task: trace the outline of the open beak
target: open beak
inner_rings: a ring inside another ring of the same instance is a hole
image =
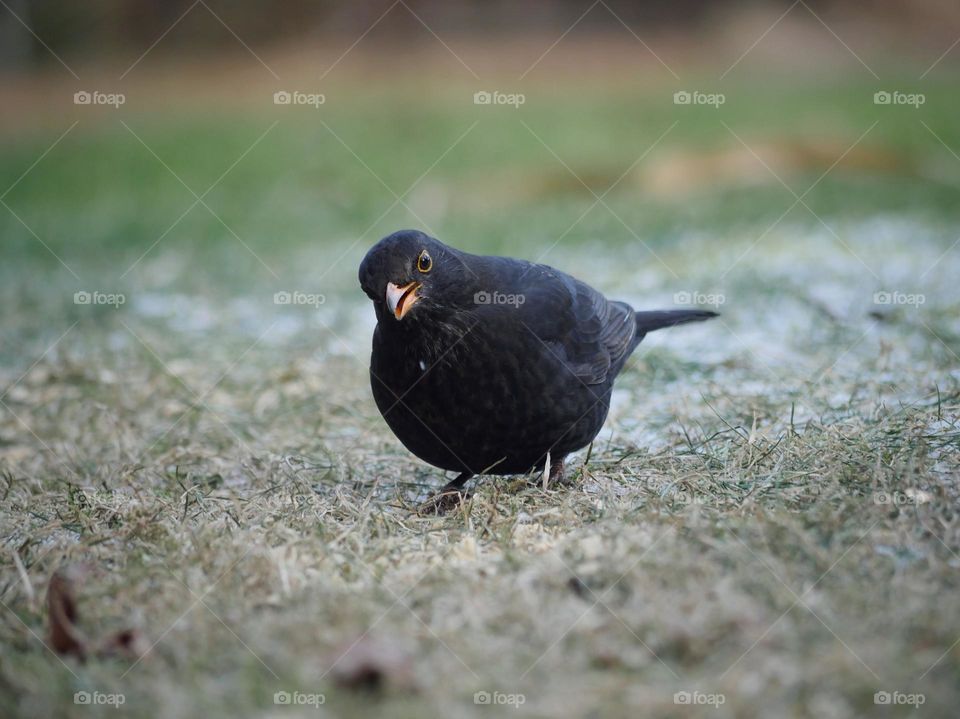
[[[420,283],[414,281],[401,287],[389,282],[386,288],[386,303],[390,310],[398,320],[403,318],[410,310],[419,298],[415,291],[421,287]]]

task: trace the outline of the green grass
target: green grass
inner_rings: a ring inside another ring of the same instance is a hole
[[[960,306],[954,285],[960,266],[960,164],[922,124],[960,151],[957,93],[946,83],[926,82],[923,108],[876,108],[871,84],[842,75],[827,82],[756,78],[721,87],[729,99],[720,110],[674,107],[670,89],[636,88],[627,82],[531,87],[523,109],[474,107],[470,88],[411,85],[336,96],[318,112],[252,104],[244,112],[175,108],[159,114],[125,109],[96,123],[86,117],[2,199],[28,227],[0,206],[0,337],[0,529],[5,551],[0,562],[0,700],[11,716],[93,716],[97,711],[72,704],[74,691],[122,692],[126,711],[167,716],[286,715],[272,700],[278,690],[324,693],[329,714],[489,716],[496,710],[473,704],[474,691],[525,695],[518,715],[680,716],[675,691],[724,695],[716,716],[864,716],[885,711],[873,704],[876,691],[924,694],[923,716],[949,716],[956,704],[960,665],[958,479],[960,475]],[[373,315],[356,286],[356,267],[367,248],[387,231],[424,224],[462,248],[540,258],[644,307],[671,306],[675,292],[724,294],[721,321],[662,333],[645,341],[619,382],[610,419],[589,456],[577,456],[570,486],[544,491],[521,480],[485,480],[465,512],[443,519],[418,519],[410,509],[443,481],[440,473],[410,457],[386,429],[371,400],[365,370]],[[54,569],[77,562],[90,567],[79,593],[82,630],[94,637],[135,625],[153,649],[145,659],[59,660],[45,648],[45,588]],[[760,154],[798,145],[809,148],[778,174],[800,195],[878,119],[860,146],[866,159],[833,170],[772,230],[795,198],[772,176],[731,169],[723,153],[747,153],[730,129]],[[380,692],[350,689],[338,675],[345,649],[362,636],[410,660],[383,663],[388,685]],[[10,186],[74,119],[5,137],[0,148],[0,190]],[[694,181],[719,171],[717,181],[650,187],[654,163],[674,169],[691,154]],[[676,120],[658,148],[585,216],[595,198],[532,134],[536,133],[594,192],[602,193]],[[282,289],[325,294],[321,308],[277,306],[272,293]],[[77,290],[125,293],[120,308],[73,304]],[[278,119],[278,123],[204,199],[155,245],[195,198],[204,192]],[[477,120],[478,125],[429,172],[402,205],[381,216],[401,194]],[[877,291],[925,295],[921,305],[875,305]],[[322,122],[371,167],[368,171]]]

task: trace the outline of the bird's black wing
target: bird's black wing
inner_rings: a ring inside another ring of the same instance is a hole
[[[582,367],[578,375],[588,384],[597,384],[605,382],[609,374],[616,375],[637,343],[635,311],[626,303],[608,300],[599,292],[582,282],[574,280],[576,287],[576,296],[573,303],[574,325],[564,345],[571,357],[580,359]]]
[[[511,309],[515,318],[542,342],[546,350],[562,361],[572,373],[587,385],[601,384],[612,374],[617,374],[638,342],[635,312],[626,303],[607,300],[602,294],[583,282],[549,266],[511,261],[510,267],[500,265],[497,274],[500,278],[512,274],[511,290],[524,298],[522,303]]]

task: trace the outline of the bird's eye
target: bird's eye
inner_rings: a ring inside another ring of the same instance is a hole
[[[428,273],[432,268],[432,259],[427,251],[423,250],[420,254],[417,261],[417,269],[422,273]]]

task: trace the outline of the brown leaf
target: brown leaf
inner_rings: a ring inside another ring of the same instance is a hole
[[[409,655],[397,645],[361,636],[359,640],[341,647],[337,654],[331,674],[333,681],[341,687],[361,691],[379,691],[389,689],[410,691],[416,689]]]
[[[82,660],[86,654],[86,643],[77,627],[78,613],[75,598],[75,584],[77,577],[76,571],[66,570],[57,570],[51,578],[47,593],[47,603],[49,619],[49,636],[50,644],[57,653],[63,655],[74,654]]]
[[[80,621],[76,597],[79,586],[88,574],[87,568],[80,565],[71,565],[57,570],[51,577],[47,592],[47,599],[50,645],[59,655],[75,655],[82,661],[90,654],[100,657],[121,657],[127,659],[137,659],[149,651],[146,640],[137,629],[127,629],[114,633],[91,649],[92,642],[83,635],[78,626]]]

